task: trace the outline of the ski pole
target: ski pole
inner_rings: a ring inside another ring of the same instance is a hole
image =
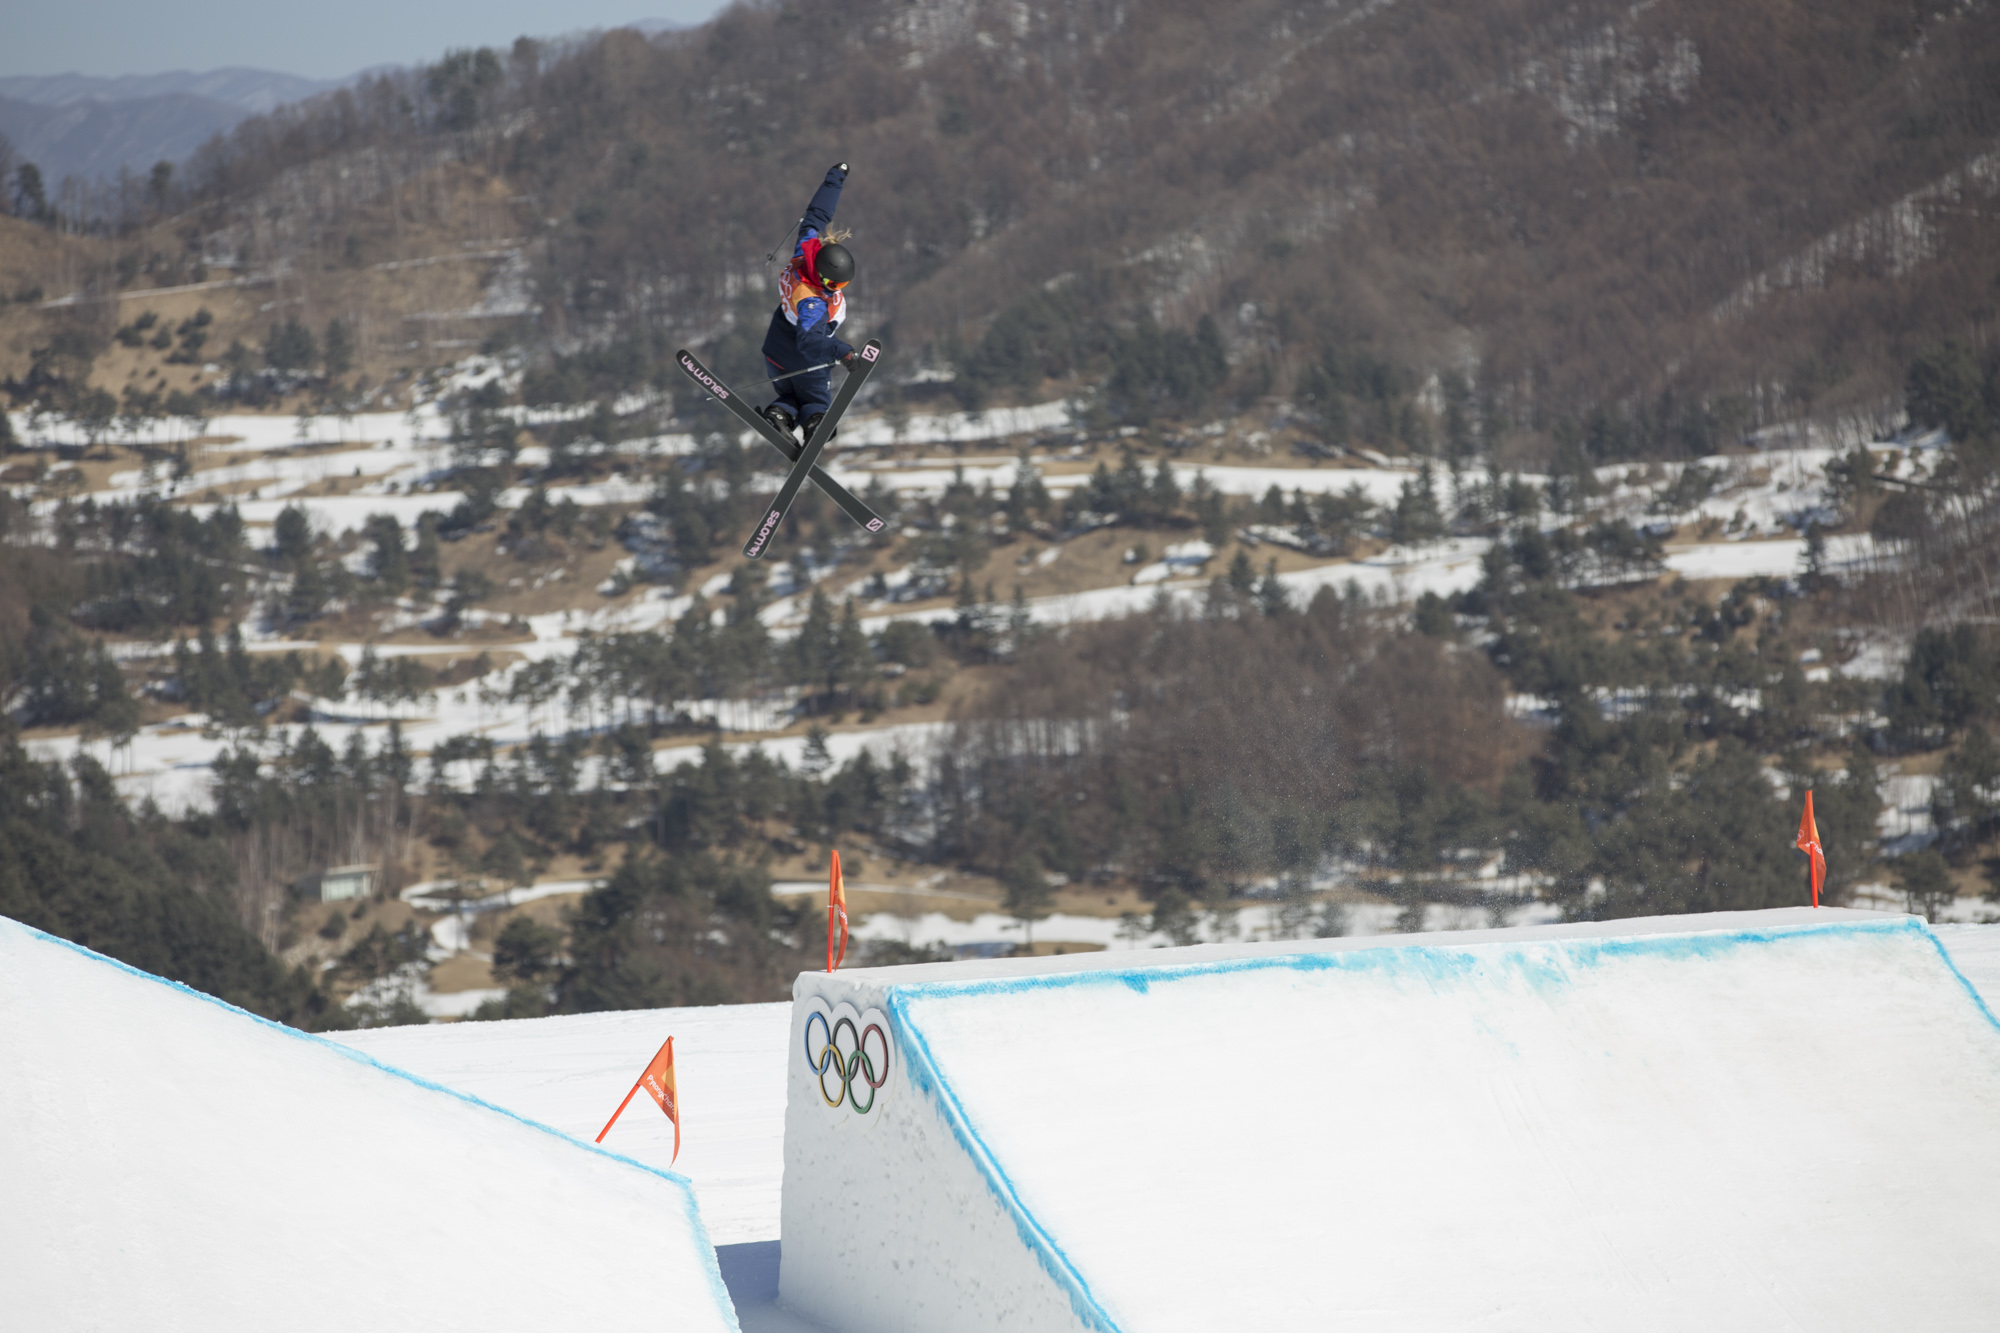
[[[780,252],[785,249],[788,242],[796,246],[799,229],[805,224],[805,218],[803,214],[787,233],[787,238],[771,249],[765,257],[764,263],[767,268],[774,263]]]
[[[840,363],[836,361],[824,363],[781,375],[770,377],[770,382],[774,383],[818,370],[828,369]]]

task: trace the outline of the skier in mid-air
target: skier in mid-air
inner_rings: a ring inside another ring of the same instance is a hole
[[[848,169],[844,162],[831,167],[801,218],[792,257],[779,276],[780,300],[763,344],[763,354],[774,376],[789,376],[777,381],[777,400],[762,410],[764,416],[786,436],[801,424],[807,441],[832,402],[829,363],[854,364],[856,349],[834,335],[848,313],[844,291],[855,275],[855,261],[850,251],[840,243],[849,233],[829,230]]]

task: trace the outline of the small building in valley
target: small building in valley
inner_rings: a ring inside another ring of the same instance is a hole
[[[358,864],[327,868],[319,879],[319,901],[334,902],[368,897],[373,892],[376,869],[373,865]]]

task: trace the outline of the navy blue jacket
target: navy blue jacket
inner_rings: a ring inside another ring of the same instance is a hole
[[[843,166],[830,169],[802,217],[792,260],[780,276],[781,308],[786,324],[795,329],[795,348],[801,365],[829,362],[852,354],[854,348],[834,335],[847,314],[844,293],[828,294],[819,286],[814,262],[826,229],[831,225],[847,172]]]

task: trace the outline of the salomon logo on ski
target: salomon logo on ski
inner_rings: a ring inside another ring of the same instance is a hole
[[[783,516],[783,510],[773,508],[767,515],[759,529],[745,549],[745,554],[753,558],[758,558]]]
[[[697,382],[720,400],[727,401],[732,397],[730,391],[712,376],[687,351],[683,350],[679,353],[679,361],[684,371]]]

